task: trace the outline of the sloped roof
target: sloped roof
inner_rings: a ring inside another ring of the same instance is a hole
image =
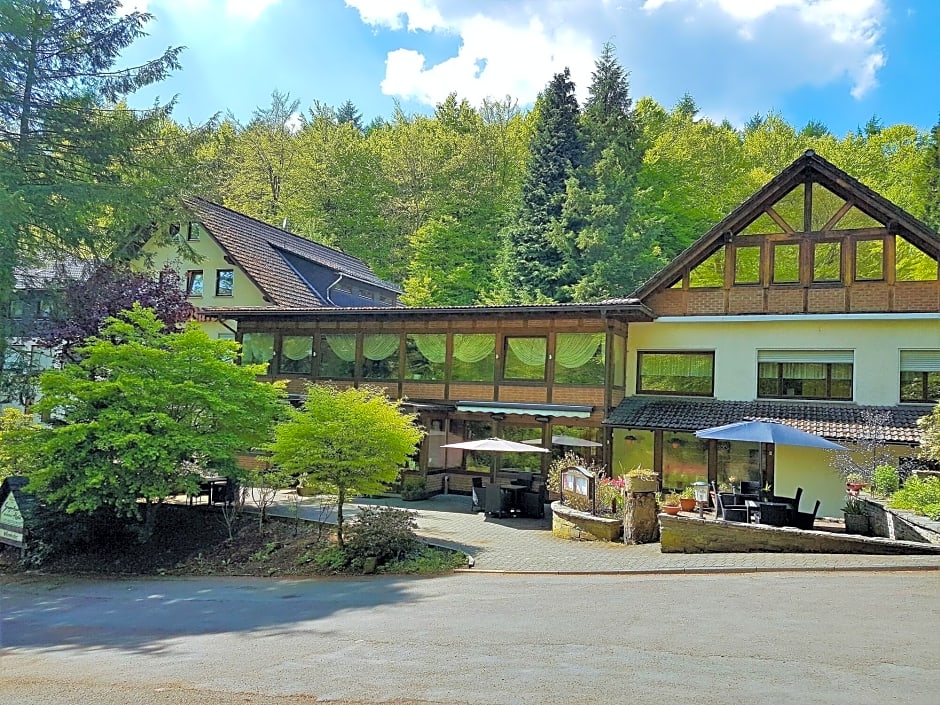
[[[896,232],[900,231],[913,244],[935,257],[940,257],[940,235],[910,214],[811,150],[807,151],[685,250],[631,295],[642,300],[662,287],[669,286],[681,276],[685,267],[699,263],[723,244],[730,233],[736,233],[761,214],[766,207],[774,203],[798,185],[810,180],[821,184],[840,197],[853,201],[864,211]]]
[[[94,268],[96,263],[89,260],[83,260],[67,257],[60,261],[50,262],[40,266],[33,266],[21,265],[14,267],[14,289],[46,289],[51,284],[66,280],[83,280]]]
[[[298,308],[317,308],[330,305],[286,260],[282,253],[287,253],[331,269],[351,278],[398,294],[401,290],[395,285],[379,278],[363,261],[334,249],[272,226],[222,206],[197,197],[186,197],[184,202],[234,263],[238,265],[272,303],[278,306]]]
[[[835,440],[851,440],[860,437],[866,425],[865,411],[887,414],[884,439],[889,443],[914,444],[921,442],[922,435],[916,423],[919,418],[931,412],[931,405],[917,405],[889,407],[818,403],[803,401],[727,401],[643,395],[627,397],[603,420],[604,425],[638,429],[663,429],[692,432],[703,429],[748,420],[765,420],[782,422],[804,431]]]

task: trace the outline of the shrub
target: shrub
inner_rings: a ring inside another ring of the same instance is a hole
[[[914,476],[906,481],[904,487],[900,489],[891,497],[890,506],[901,509],[907,509],[934,519],[940,519],[940,478],[935,477],[925,478]]]
[[[420,543],[413,531],[416,526],[415,513],[391,507],[362,507],[356,520],[350,524],[346,541],[346,555],[350,563],[361,563],[366,558],[376,558],[380,565],[395,559],[400,559],[416,550]]]
[[[466,567],[466,556],[460,552],[432,547],[424,547],[417,553],[399,560],[394,560],[381,567],[378,572],[396,574],[438,574],[452,571],[456,568]]]
[[[346,567],[348,563],[348,558],[344,549],[336,545],[329,545],[317,551],[313,558],[313,564],[319,572],[332,573],[343,571]]]
[[[403,500],[410,501],[422,500],[427,498],[427,493],[424,479],[417,477],[410,477],[405,479],[402,487],[401,496]]]
[[[877,493],[883,496],[890,496],[898,491],[900,482],[898,472],[896,468],[890,465],[878,465],[873,472],[872,485],[872,490]]]

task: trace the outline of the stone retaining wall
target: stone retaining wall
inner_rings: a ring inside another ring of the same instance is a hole
[[[660,514],[661,550],[665,553],[715,553],[766,552],[806,553],[842,553],[895,555],[918,554],[940,554],[940,546],[909,541],[898,541],[877,537],[873,538],[822,531],[808,531],[792,528],[709,520]]]
[[[925,542],[940,544],[940,535],[910,523],[902,514],[886,507],[882,504],[864,497],[860,497],[865,507],[865,513],[869,520],[869,534],[873,536],[896,539],[904,541]]]
[[[623,526],[622,520],[599,517],[567,507],[559,502],[553,502],[551,506],[552,512],[552,529],[555,536],[568,540],[589,541],[614,541],[619,539]]]

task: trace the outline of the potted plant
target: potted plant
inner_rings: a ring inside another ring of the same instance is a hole
[[[671,492],[663,496],[660,503],[662,509],[666,514],[673,515],[677,515],[681,509],[679,493]]]
[[[624,476],[624,491],[628,493],[651,492],[655,492],[658,488],[658,475],[651,470],[639,466],[627,472]]]
[[[867,535],[869,532],[869,518],[866,512],[865,501],[855,496],[848,496],[843,509],[845,525],[845,532],[849,533]]]
[[[773,501],[773,488],[770,483],[766,483],[763,487],[760,492],[761,501],[768,502]]]
[[[846,475],[846,488],[851,495],[857,496],[860,490],[865,487],[864,477],[859,473],[853,472]]]
[[[694,488],[690,485],[683,489],[679,496],[680,498],[680,503],[681,511],[690,512],[695,510],[697,503],[695,499]]]

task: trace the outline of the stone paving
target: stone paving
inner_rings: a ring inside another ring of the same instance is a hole
[[[405,502],[396,498],[357,500],[358,504],[401,507],[417,512],[418,535],[429,542],[460,550],[472,557],[474,565],[470,572],[572,573],[638,573],[756,572],[801,570],[820,571],[865,570],[940,570],[940,556],[887,556],[842,554],[721,553],[699,554],[662,554],[658,543],[635,546],[611,543],[569,541],[557,538],[551,533],[551,515],[547,506],[545,519],[513,518],[500,519],[470,512],[470,497],[458,495],[439,495],[421,502]],[[296,507],[297,514],[303,519],[335,522],[335,514],[322,506],[317,498],[301,498]],[[283,516],[293,516],[294,493],[281,493],[271,513]],[[356,514],[356,505],[347,505],[343,512],[350,518]]]

